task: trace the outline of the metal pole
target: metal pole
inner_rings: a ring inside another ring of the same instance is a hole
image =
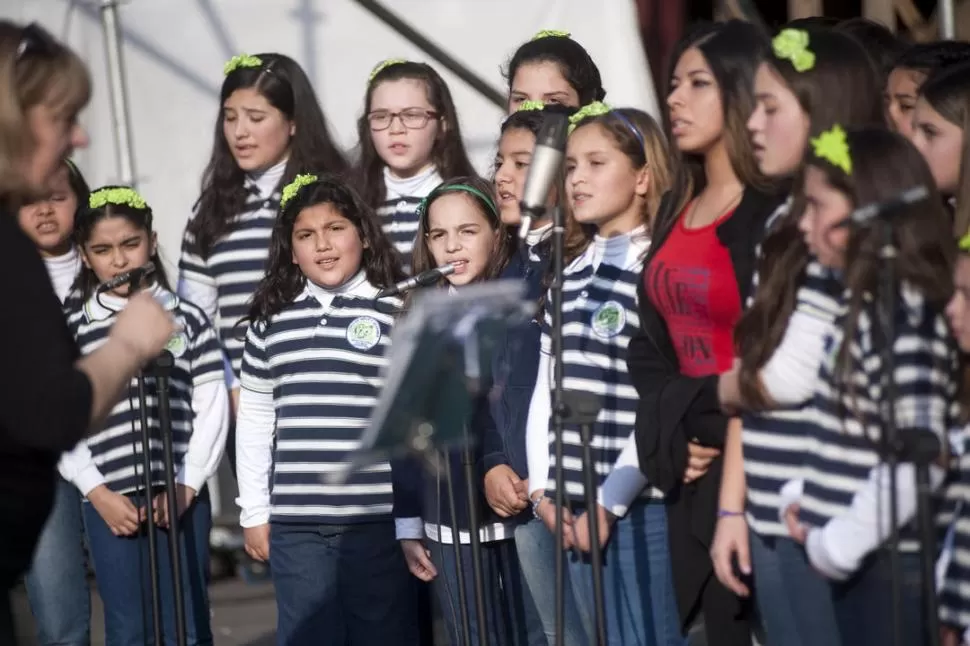
[[[955,19],[954,0],[939,0],[939,20],[940,38],[947,40],[952,40],[956,38],[956,26]]]
[[[117,15],[117,0],[101,0],[101,14],[109,79],[110,98],[113,128],[115,132],[115,142],[117,170],[120,183],[132,186],[136,185],[130,122],[124,70],[120,32]]]

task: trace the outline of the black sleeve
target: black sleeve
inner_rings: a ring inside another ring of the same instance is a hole
[[[83,437],[88,426],[92,403],[92,388],[87,376],[73,367],[79,352],[68,330],[61,307],[41,258],[9,212],[0,211],[0,289],[6,304],[0,319],[0,355],[4,361],[0,374],[0,425],[9,441],[28,448],[57,451],[69,450]]]

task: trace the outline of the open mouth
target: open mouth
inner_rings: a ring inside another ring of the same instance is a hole
[[[325,269],[329,269],[336,265],[339,259],[337,258],[322,258],[324,259],[317,260],[316,263],[319,266]]]

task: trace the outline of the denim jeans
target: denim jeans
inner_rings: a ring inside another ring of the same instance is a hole
[[[355,646],[413,646],[418,643],[417,581],[409,572],[391,520],[345,525],[270,523],[270,569],[275,589],[278,615],[277,642],[280,646],[316,646],[320,644],[351,644]]]
[[[680,623],[671,570],[665,504],[658,502],[634,502],[626,516],[615,523],[605,550],[603,576],[607,639],[611,646],[687,646],[687,638],[680,632]],[[591,562],[588,555],[571,555],[569,559],[570,579],[579,611],[590,643],[594,643],[594,612]]]
[[[555,602],[556,596],[555,573],[556,545],[555,537],[540,520],[533,519],[516,527],[514,537],[521,571],[538,613],[548,644],[555,644]],[[570,573],[568,567],[564,569],[565,585],[564,622],[563,633],[565,646],[586,646],[588,640],[585,629],[579,615],[578,607],[570,580]]]
[[[766,646],[838,646],[841,642],[830,582],[812,568],[803,547],[790,538],[759,535],[751,531],[750,546],[754,579],[754,595],[765,633]]]
[[[87,646],[90,642],[90,620],[91,608],[90,593],[86,575],[81,495],[74,485],[58,477],[53,508],[38,541],[31,566],[25,577],[26,589],[37,632],[38,642],[43,646]]]
[[[513,539],[482,543],[481,550],[484,602],[489,646],[547,646],[546,638],[534,604],[523,581]],[[432,554],[431,558],[439,572],[432,584],[449,635],[450,643],[456,646],[463,644],[462,628],[463,618],[459,600],[458,572],[454,545],[428,541],[427,545]],[[477,646],[479,620],[476,607],[471,545],[461,544],[462,575],[468,611],[471,646]]]
[[[130,537],[115,537],[91,503],[84,503],[83,512],[92,558],[95,566],[97,586],[104,605],[106,646],[142,646],[154,643],[152,625],[151,584],[147,538],[141,534]],[[187,644],[191,646],[206,646],[212,643],[208,596],[209,562],[209,533],[211,526],[211,508],[207,489],[203,489],[201,493],[180,518],[179,540],[186,625]],[[175,609],[171,562],[169,556],[169,532],[156,527],[156,537],[163,639],[167,646],[176,645],[175,624]],[[142,497],[129,496],[136,507],[144,503]]]

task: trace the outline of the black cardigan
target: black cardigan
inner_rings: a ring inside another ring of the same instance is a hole
[[[0,519],[0,589],[12,587],[30,563],[34,546],[52,505],[57,461],[61,452],[71,449],[83,436],[88,426],[92,393],[88,378],[72,366],[79,355],[44,264],[30,240],[22,233],[11,210],[0,204],[0,287],[5,303],[0,322]]]
[[[716,459],[705,476],[688,485],[681,484],[687,463],[687,444],[695,437],[701,445],[723,448],[728,419],[720,410],[717,392],[717,375],[696,379],[682,375],[666,324],[647,294],[642,278],[638,287],[640,331],[629,343],[628,370],[640,397],[635,428],[640,468],[652,484],[668,494],[668,530],[674,582],[682,624],[685,630],[698,609],[701,593],[714,572],[709,553],[714,531],[723,460]],[[742,303],[746,302],[755,263],[755,248],[764,230],[765,220],[784,199],[783,194],[766,194],[747,188],[733,215],[716,227],[718,238],[729,250]],[[652,243],[644,264],[644,277],[651,261],[666,240],[680,216],[669,202],[669,193],[661,205]]]

